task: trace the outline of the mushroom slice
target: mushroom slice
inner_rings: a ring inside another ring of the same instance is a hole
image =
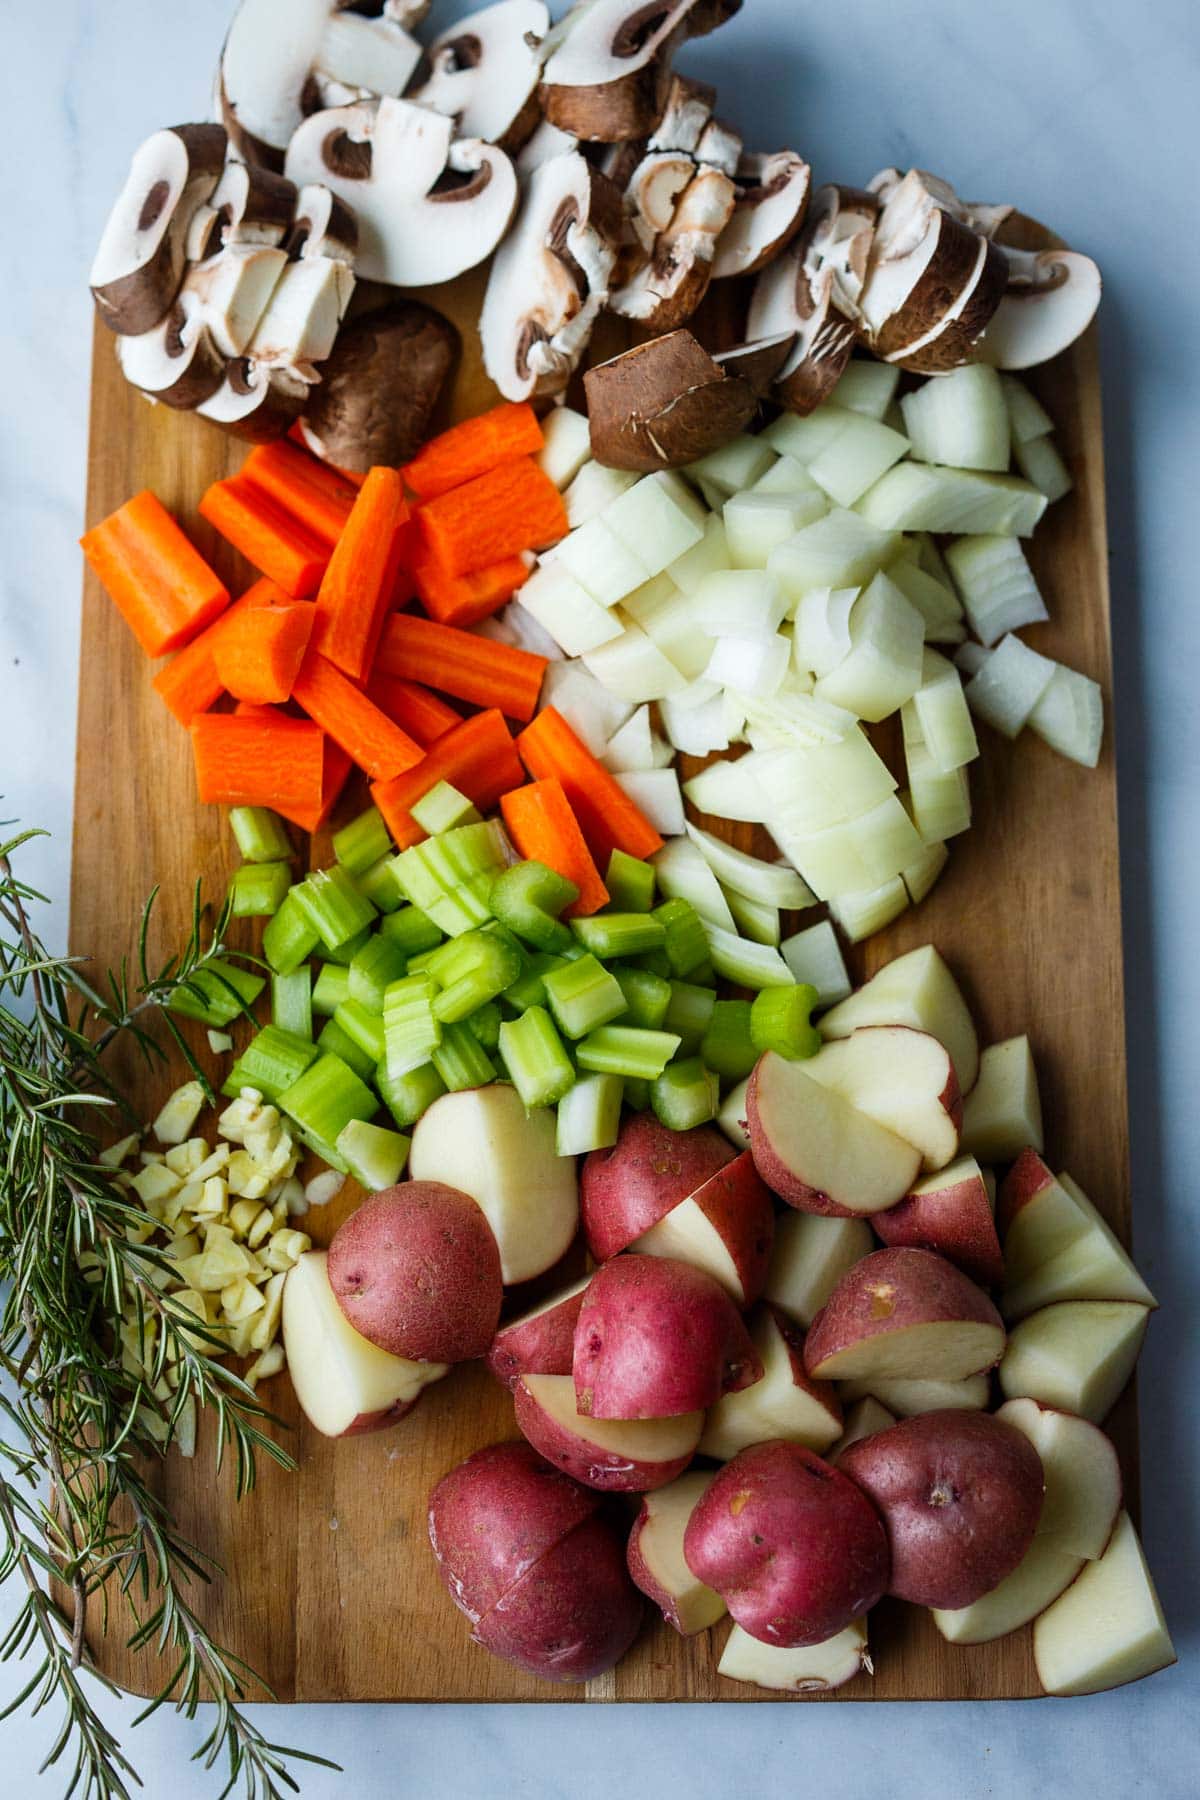
[[[931,374],[945,372],[972,360],[978,343],[1004,296],[1008,279],[1008,267],[1003,252],[985,237],[979,236],[976,269],[959,295],[933,327],[913,342],[889,353],[884,359],[916,373]]]
[[[195,296],[201,308],[204,323],[223,356],[234,359],[244,355],[288,262],[285,251],[269,245],[232,244],[189,269],[181,291]]]
[[[979,235],[944,204],[922,170],[911,170],[888,194],[877,224],[859,307],[862,329],[875,354],[885,358],[922,338],[944,320],[979,273]]]
[[[577,152],[545,162],[530,176],[514,226],[498,249],[489,276],[480,325],[485,368],[500,390],[511,401],[564,390],[606,302],[622,229],[621,198],[609,180]]]
[[[769,263],[799,230],[807,210],[811,183],[811,167],[795,152],[783,151],[771,154],[743,153],[736,168],[736,196],[733,214],[718,243],[713,269],[714,280],[755,273]]]
[[[649,151],[682,151],[694,156],[701,138],[711,121],[716,99],[716,88],[672,72],[662,114],[647,144]]]
[[[185,125],[156,132],[136,150],[124,186],[106,224],[89,277],[97,308],[105,323],[115,332],[135,335],[149,331],[165,318],[180,287],[186,262],[186,241],[195,214],[207,203],[221,177],[227,146],[225,130],[215,125]]]
[[[356,270],[362,277],[410,288],[446,281],[487,258],[509,226],[517,200],[517,182],[512,163],[502,150],[474,139],[454,140],[451,119],[408,101],[386,98],[314,114],[299,127],[288,148],[285,172],[299,185],[313,182],[325,185],[355,212],[360,230]]]
[[[557,156],[571,153],[578,148],[578,140],[573,134],[565,132],[543,119],[523,145],[515,158],[517,174],[523,181],[545,162]]]
[[[646,471],[683,466],[716,449],[740,433],[755,415],[759,400],[751,381],[740,375],[731,375],[683,328],[655,338],[585,372],[591,447],[598,462],[610,467]]]
[[[701,135],[695,154],[697,162],[718,169],[732,180],[735,176],[744,153],[743,140],[732,128],[714,117],[709,123]]]
[[[117,338],[117,357],[126,380],[151,398],[178,409],[194,409],[218,391],[224,379],[226,362],[205,325],[203,305],[198,295],[183,288],[164,319],[147,333]]]
[[[977,359],[1003,370],[1021,370],[1046,362],[1073,343],[1091,323],[1101,299],[1101,273],[1093,260],[1080,253],[1059,249],[1025,253],[1002,245],[1008,268],[1008,283],[1004,296],[975,348]]]
[[[324,362],[332,351],[356,284],[354,276],[344,263],[332,258],[314,256],[287,263],[250,340],[246,353],[257,362],[274,368]]]
[[[715,353],[714,360],[728,377],[737,377],[748,382],[759,399],[768,397],[786,362],[795,342],[795,332],[786,331],[767,338],[749,341],[728,351]]]
[[[672,330],[695,311],[708,288],[716,245],[732,214],[735,192],[731,179],[717,168],[691,165],[694,172],[675,205],[669,223],[655,235],[648,256],[640,246],[633,268],[622,272],[622,280],[609,297],[610,310],[659,331]]]
[[[314,370],[272,368],[244,357],[227,362],[224,381],[215,394],[194,410],[236,435],[254,442],[268,442],[285,435],[303,411],[316,375]]]
[[[220,231],[219,244],[241,243],[281,245],[292,228],[298,196],[294,184],[276,172],[230,160],[209,202]]]
[[[427,50],[432,73],[409,97],[456,120],[457,133],[514,148],[529,138],[541,115],[536,91],[541,69],[540,44],[549,28],[549,12],[542,0],[500,0],[499,4],[487,6],[442,33]]]
[[[668,97],[671,57],[685,39],[710,32],[740,10],[741,0],[578,0],[547,40],[549,54],[543,71],[541,104],[548,120],[583,139],[608,142],[647,137],[661,119]]]
[[[373,466],[398,466],[410,460],[427,437],[431,417],[458,353],[460,336],[452,324],[429,306],[405,298],[357,316],[344,326],[328,359],[321,366],[319,383],[309,390],[309,399],[300,423],[300,433],[312,452],[341,468],[364,473]]]

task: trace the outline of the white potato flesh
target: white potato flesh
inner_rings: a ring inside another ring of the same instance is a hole
[[[763,1377],[749,1387],[722,1396],[707,1412],[704,1431],[698,1447],[700,1454],[726,1462],[751,1445],[777,1439],[798,1442],[821,1454],[842,1434],[841,1412],[831,1390],[827,1397],[814,1394],[806,1383],[795,1380],[788,1345],[770,1308],[760,1309],[752,1327],[752,1337],[763,1365]]]
[[[838,1384],[844,1402],[873,1398],[899,1417],[913,1417],[924,1413],[947,1410],[986,1410],[991,1399],[987,1374],[975,1374],[954,1381],[936,1378],[888,1379],[876,1376],[860,1380],[844,1380]]]
[[[1098,1427],[1076,1416],[1029,1399],[1008,1400],[998,1411],[997,1417],[1022,1432],[1038,1452],[1043,1465],[1045,1492],[1036,1537],[1066,1554],[1093,1561],[1104,1555],[1121,1508],[1122,1480],[1119,1461],[1113,1444]]]
[[[1001,1388],[1008,1399],[1030,1398],[1098,1424],[1106,1417],[1124,1389],[1135,1367],[1147,1328],[1149,1308],[1132,1302],[1075,1300],[1053,1304],[1028,1316],[1012,1329],[998,1373]]]
[[[1174,1663],[1176,1656],[1142,1547],[1127,1513],[1122,1513],[1103,1557],[1087,1565],[1064,1594],[1037,1619],[1033,1635],[1034,1658],[1039,1677],[1048,1694],[1077,1695],[1103,1691],[1142,1678]]]
[[[978,1039],[967,1005],[946,963],[933,945],[924,945],[886,964],[869,982],[822,1017],[819,1025],[825,1037],[842,1037],[863,1024],[907,1024],[936,1036],[952,1056],[962,1092],[967,1094],[975,1083],[979,1065]]]
[[[718,1674],[733,1680],[775,1690],[798,1693],[823,1693],[842,1686],[864,1670],[873,1673],[868,1648],[866,1622],[857,1619],[834,1637],[806,1648],[786,1648],[764,1643],[735,1624],[724,1647],[718,1666]]]
[[[849,1268],[876,1248],[871,1229],[863,1219],[831,1217],[789,1210],[778,1218],[764,1296],[806,1330]]]
[[[985,1163],[1009,1163],[1028,1145],[1040,1152],[1044,1146],[1044,1128],[1036,1070],[1028,1037],[1023,1034],[986,1047],[981,1056],[977,1083],[965,1101],[962,1134],[962,1147]]]

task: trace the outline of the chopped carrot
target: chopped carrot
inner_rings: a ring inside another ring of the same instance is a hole
[[[283,815],[302,830],[312,833],[320,829],[329,818],[354,766],[351,758],[331,737],[325,735],[323,741],[322,777],[319,803],[313,808],[298,809]]]
[[[88,562],[148,656],[158,657],[180,648],[204,630],[229,604],[229,591],[197,551],[171,515],[150,491],[145,489],[85,533],[79,541]]]
[[[579,823],[596,864],[606,869],[614,847],[638,858],[646,858],[661,849],[664,841],[611,774],[583,744],[566,720],[552,707],[546,707],[521,734],[516,743],[522,759],[536,781],[556,776]]]
[[[302,522],[331,549],[337,543],[355,501],[355,489],[339,472],[283,438],[252,449],[240,472],[293,516]]]
[[[437,696],[418,683],[378,673],[372,676],[366,690],[368,697],[383,713],[425,748],[462,722],[461,715]]]
[[[528,722],[535,714],[547,658],[411,614],[395,613],[387,620],[379,645],[375,667],[384,674],[426,682],[429,686],[481,707],[495,707],[509,717]]]
[[[416,593],[428,614],[443,624],[467,627],[495,613],[529,577],[532,565],[519,555],[510,556],[486,567],[461,576],[447,576],[433,556],[429,555],[419,537],[411,556],[411,574]]]
[[[521,551],[545,548],[565,535],[568,525],[564,504],[556,486],[531,458],[525,457],[505,463],[421,505],[417,515],[423,545],[445,574],[457,576],[488,567]]]
[[[288,597],[273,583],[263,577],[254,584],[204,631],[155,674],[152,685],[179,721],[186,726],[196,714],[211,707],[223,691],[223,684],[216,668],[215,651],[221,637],[246,610],[288,603]]]
[[[234,715],[241,717],[256,717],[262,719],[268,719],[280,715],[280,709],[276,706],[269,703],[254,702],[242,699],[237,701],[233,709]],[[290,717],[296,716],[285,712],[281,716]]]
[[[293,698],[374,780],[386,780],[421,761],[423,748],[388,718],[333,664],[317,650],[310,648],[292,688]]]
[[[326,569],[317,599],[314,644],[328,660],[357,682],[363,680],[370,669],[386,612],[391,607],[405,541],[401,531],[409,515],[400,475],[394,469],[372,468],[357,496],[352,511]]]
[[[214,650],[215,667],[225,689],[240,700],[265,704],[287,701],[312,636],[316,608],[310,603],[295,603],[242,611],[222,634]]]
[[[212,483],[200,501],[199,512],[258,569],[277,583],[292,598],[309,598],[316,593],[332,552],[329,542],[316,536],[308,525],[294,516],[243,474]]]
[[[297,720],[279,712],[268,718],[205,711],[197,716],[190,725],[200,801],[207,803],[268,806],[287,815],[319,805],[322,790],[323,746],[321,729],[307,720]]]
[[[503,403],[476,417],[465,420],[430,441],[402,471],[409,487],[422,500],[430,499],[464,483],[506,461],[538,452],[544,441],[540,425],[529,403]]]
[[[566,909],[568,914],[584,916],[595,912],[608,903],[609,895],[589,851],[578,822],[557,779],[549,778],[522,786],[500,797],[503,817],[513,843],[523,858],[539,861],[579,887],[579,898]]]
[[[521,768],[509,730],[500,712],[492,708],[465,720],[434,743],[419,764],[388,781],[374,782],[371,793],[398,847],[404,849],[420,841],[427,835],[411,816],[410,807],[441,780],[449,781],[483,811],[495,806],[501,795],[521,783]]]

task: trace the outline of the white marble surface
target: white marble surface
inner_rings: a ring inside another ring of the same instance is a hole
[[[1194,0],[1146,0],[1128,9],[1100,0],[842,0],[831,6],[749,0],[739,21],[686,53],[683,66],[720,81],[723,109],[765,148],[792,141],[825,177],[862,181],[880,164],[919,162],[946,172],[964,193],[1016,201],[1101,259],[1107,288],[1103,314],[1138,1256],[1164,1304],[1143,1359],[1145,1532],[1183,1664],[1137,1689],[1085,1701],[990,1705],[653,1708],[299,1708],[267,1718],[270,1732],[339,1759],[347,1773],[304,1781],[309,1795],[493,1797],[725,1795],[747,1781],[775,1790],[819,1777],[847,1796],[1015,1795],[1031,1788],[1065,1797],[1193,1794],[1200,1750],[1195,1329],[1200,978],[1194,897],[1200,872],[1200,609],[1196,595],[1196,472],[1200,465],[1195,340],[1200,263],[1194,234],[1200,39]],[[153,127],[201,114],[228,0],[63,0],[32,7],[5,0],[7,134],[0,326],[0,813],[51,827],[55,839],[32,859],[64,925],[74,742],[79,566],[74,544],[82,508],[90,321],[85,279],[93,242],[133,146]],[[149,1796],[184,1800],[219,1789],[187,1761],[197,1729],[159,1716],[132,1740]],[[58,1775],[35,1776],[52,1724],[22,1716],[3,1725],[1,1790],[30,1797],[62,1791]],[[128,1735],[134,1708],[106,1701],[104,1711]],[[0,1702],[17,1688],[12,1669],[0,1669]]]

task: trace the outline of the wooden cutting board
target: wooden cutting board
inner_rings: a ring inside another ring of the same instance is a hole
[[[736,1700],[778,1698],[716,1676],[726,1625],[689,1642],[656,1622],[615,1672],[579,1688],[560,1688],[519,1673],[470,1643],[467,1626],[440,1586],[425,1533],[426,1498],[436,1479],[476,1447],[516,1435],[509,1396],[474,1365],[432,1388],[410,1418],[386,1434],[330,1443],[302,1424],[285,1375],[262,1390],[300,1464],[294,1475],[264,1464],[254,1495],[237,1505],[230,1470],[214,1471],[210,1436],[193,1462],[171,1457],[159,1485],[180,1530],[229,1571],[198,1599],[201,1613],[220,1638],[267,1680],[279,1700]],[[953,847],[949,867],[928,900],[848,957],[857,980],[901,952],[933,940],[961,980],[985,1042],[1028,1030],[1036,1053],[1052,1164],[1070,1169],[1126,1241],[1130,1225],[1124,1014],[1112,717],[1099,769],[1090,773],[1061,758],[1028,732],[1014,745],[982,730],[982,757],[970,770],[976,827]],[[90,573],[84,583],[71,943],[103,968],[134,954],[139,911],[152,886],[160,887],[149,942],[164,956],[187,936],[195,880],[219,900],[237,857],[222,811],[196,804],[188,737],[153,694],[144,657]],[[1032,645],[1092,675],[1112,694],[1100,396],[1094,332],[1030,382],[1056,422],[1076,490],[1049,511],[1028,552],[1053,618],[1027,634]],[[245,448],[202,421],[144,403],[120,378],[109,333],[96,326],[86,522],[95,523],[144,486],[157,493],[238,592],[250,576],[195,512],[205,486],[239,466]],[[885,1602],[870,1620],[874,1678],[864,1675],[833,1696],[839,1700],[1024,1697],[1038,1693],[1027,1631],[990,1646],[951,1648],[918,1610]],[[475,349],[481,277],[474,275],[433,297],[463,327],[464,357],[450,406],[454,418],[480,409],[494,398]],[[124,1686],[146,1693],[158,1686],[157,1670],[102,1633],[97,1614],[89,1641],[100,1666]],[[1129,1392],[1110,1421],[1136,1508],[1136,1410]],[[130,1056],[120,1071],[152,1117],[161,1096],[182,1077],[178,1067],[152,1077]],[[306,1224],[322,1244],[358,1197],[348,1189],[330,1208],[310,1212]],[[337,823],[362,804],[359,790],[344,799]],[[748,845],[750,828],[719,826],[724,834]],[[317,841],[312,861],[328,860],[328,840]]]

